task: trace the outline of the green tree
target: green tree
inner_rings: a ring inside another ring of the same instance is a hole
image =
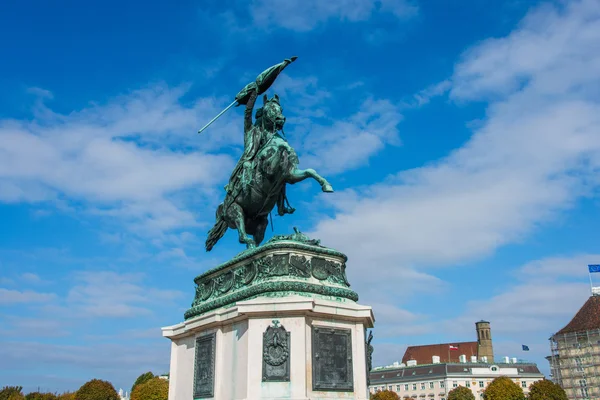
[[[75,394],[77,393],[73,392],[66,392],[58,396],[58,400],[74,400],[76,399]]]
[[[81,386],[79,390],[75,393],[75,400],[121,400],[118,394],[111,383],[109,382],[97,379],[94,379]]]
[[[398,400],[400,399],[396,392],[388,390],[383,390],[385,391],[380,391],[376,393],[371,395],[371,400]]]
[[[4,386],[0,392],[0,400],[16,399],[24,398],[23,394],[22,393],[22,386]]]
[[[32,392],[30,393],[29,393],[25,396],[25,400],[56,400],[59,398],[54,394],[50,393]]]
[[[470,389],[463,386],[458,386],[450,391],[448,394],[447,400],[475,400],[475,397]]]
[[[131,400],[168,400],[169,384],[167,380],[159,378],[160,377],[155,377],[141,384],[137,384],[131,394]]]
[[[561,386],[549,380],[543,379],[544,380],[537,381],[531,385],[528,397],[529,400],[568,400],[567,396],[565,392]]]
[[[153,373],[151,372],[148,372],[144,373],[137,378],[132,387],[130,393],[134,393],[133,392],[136,386],[144,383],[155,377]]]
[[[484,392],[484,400],[525,400],[525,396],[521,387],[509,378],[505,376],[501,376],[493,380],[488,386]]]

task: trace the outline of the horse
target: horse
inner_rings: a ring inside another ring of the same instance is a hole
[[[277,204],[279,216],[296,210],[287,206],[286,185],[292,185],[310,178],[318,182],[323,192],[333,192],[333,188],[328,181],[311,168],[298,169],[299,160],[295,150],[279,132],[283,132],[283,126],[286,120],[277,95],[270,99],[265,95],[263,99],[264,105],[256,112],[256,123],[252,125],[252,111],[257,94],[255,91],[246,105],[244,132],[245,151],[233,172],[227,186],[225,199],[217,208],[215,225],[209,231],[206,243],[206,250],[210,251],[220,238],[224,235],[228,228],[237,229],[239,242],[246,245],[247,249],[254,248],[263,241],[268,222],[268,217]]]

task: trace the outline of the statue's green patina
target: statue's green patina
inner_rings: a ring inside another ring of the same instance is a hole
[[[251,248],[255,247],[263,241],[269,215],[276,205],[280,216],[293,213],[295,209],[290,206],[286,194],[286,185],[312,178],[318,182],[324,192],[334,192],[328,181],[312,169],[298,169],[298,156],[286,139],[283,130],[285,119],[278,95],[270,99],[264,94],[263,106],[257,109],[254,123],[252,114],[256,99],[267,90],[286,66],[296,60],[295,56],[266,70],[257,77],[256,81],[249,84],[240,91],[232,104],[245,105],[244,122],[244,151],[233,171],[228,183],[225,187],[226,193],[224,201],[217,208],[215,226],[209,231],[205,250],[210,251],[228,228],[237,229],[240,242]]]

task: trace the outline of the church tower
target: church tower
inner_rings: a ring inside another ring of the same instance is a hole
[[[478,343],[478,359],[480,360],[484,357],[486,357],[488,363],[494,363],[493,350],[492,340],[491,333],[490,322],[481,320],[483,321],[476,322],[476,327]]]

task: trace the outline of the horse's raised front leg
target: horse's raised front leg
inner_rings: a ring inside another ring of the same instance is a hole
[[[306,169],[302,170],[298,169],[294,169],[287,177],[286,182],[292,184],[302,181],[308,178],[312,178],[316,180],[321,186],[323,192],[333,192],[333,188],[326,179],[321,176],[313,169]]]
[[[241,207],[237,203],[233,203],[228,207],[227,214],[228,219],[234,223],[238,232],[239,242],[243,244],[246,244],[247,248],[252,248],[256,247],[255,241],[247,235],[245,226],[245,222],[244,213]]]

